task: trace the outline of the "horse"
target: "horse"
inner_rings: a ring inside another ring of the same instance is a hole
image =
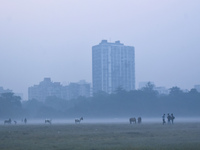
[[[18,123],[16,122],[18,121],[14,120],[15,125]]]
[[[136,123],[136,118],[134,117],[129,119],[130,124],[135,123]]]
[[[4,124],[11,124],[11,122],[12,122],[10,118],[9,119],[4,121]]]
[[[138,123],[140,124],[142,122],[142,118],[140,117],[138,117]]]
[[[51,119],[45,119],[45,125],[47,123],[51,124]]]
[[[80,123],[81,121],[82,119],[83,121],[83,117],[79,118],[81,119],[76,118],[78,119],[75,119],[75,123]]]

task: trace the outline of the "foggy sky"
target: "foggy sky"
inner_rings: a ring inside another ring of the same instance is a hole
[[[0,85],[6,89],[10,89],[17,93],[23,93],[25,100],[27,97],[28,87],[38,84],[45,77],[51,77],[52,81],[64,83],[75,82],[84,79],[88,82],[92,82],[92,46],[98,44],[104,39],[113,42],[119,40],[126,45],[135,46],[136,82],[136,88],[139,82],[144,81],[152,81],[157,86],[165,86],[170,89],[173,86],[177,86],[183,89],[191,89],[196,84],[200,84],[200,1],[198,0],[99,0],[5,0],[0,0]]]

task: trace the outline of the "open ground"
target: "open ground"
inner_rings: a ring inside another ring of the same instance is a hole
[[[132,124],[132,125],[124,123],[95,123],[67,124],[43,124],[9,125],[0,125],[0,150],[36,150],[40,149],[57,150],[63,150],[67,149],[74,150],[108,150],[123,150],[146,149],[160,149],[158,150],[176,149],[177,150],[200,149],[200,122],[193,123],[185,123],[167,124],[163,125],[160,123],[152,123]]]

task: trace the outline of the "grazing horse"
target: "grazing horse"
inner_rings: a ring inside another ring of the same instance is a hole
[[[45,125],[47,123],[51,124],[51,119],[45,119]]]
[[[142,118],[140,117],[138,117],[138,123],[140,124],[142,122]]]
[[[80,123],[81,121],[82,119],[83,121],[83,117],[79,118],[81,119],[75,119],[75,123]]]
[[[18,121],[14,120],[15,125],[18,123],[16,122]]]
[[[136,123],[136,118],[134,117],[129,119],[130,124],[135,123]]]
[[[11,124],[11,122],[12,122],[10,118],[9,119],[4,121],[4,124]]]

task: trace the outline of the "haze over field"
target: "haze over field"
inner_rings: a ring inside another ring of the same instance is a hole
[[[81,124],[129,124],[129,118],[130,116],[125,117],[127,118],[88,118],[86,117],[82,122],[81,120]],[[200,123],[200,118],[191,118],[187,117],[183,118],[180,117],[175,119],[174,124],[187,123]],[[49,120],[51,120],[51,124],[55,125],[60,124],[75,124],[75,118],[67,119],[66,118],[60,119],[54,119],[50,118]],[[162,126],[162,119],[160,118],[142,118],[142,124],[161,124]],[[42,125],[46,124],[48,125],[50,123],[45,123],[45,120],[43,119],[29,119],[27,123],[28,125],[32,125],[37,124]],[[24,125],[24,122],[19,121],[21,120],[16,120],[18,121],[17,124],[20,125]],[[172,124],[168,124],[166,125],[170,125]],[[1,122],[3,122],[2,119]],[[1,126],[2,124],[2,123],[0,124]],[[138,124],[137,122],[136,124]]]
[[[199,140],[200,136],[200,132],[199,129],[200,125],[195,123],[179,123],[172,125],[152,124],[136,124],[132,125],[119,123],[121,124],[86,124],[64,124],[63,125],[57,124],[47,125],[49,124],[37,125],[30,124],[26,125],[12,125],[8,126],[4,125],[1,125],[0,132],[1,134],[0,139],[0,149],[10,149],[14,150],[18,149],[22,150],[27,149],[46,149],[50,150],[61,149],[71,149],[75,150],[88,149],[95,149],[99,150],[104,149],[114,150],[118,149],[122,150],[133,149],[162,149],[169,150],[174,149],[178,150],[199,149],[200,144]],[[12,142],[9,141],[12,139]]]
[[[92,83],[92,54],[91,50],[92,46],[100,43],[102,39],[107,39],[110,43],[119,40],[126,45],[135,46],[136,84],[136,88],[139,81],[152,81],[158,86],[165,86],[170,89],[173,86],[190,89],[196,84],[200,84],[199,76],[200,76],[199,58],[200,54],[200,0],[129,0],[83,0],[57,0],[59,1],[51,0],[22,0],[18,1],[8,0],[0,0],[0,66],[1,70],[0,77],[0,86],[13,90],[16,93],[23,93],[26,100],[27,98],[27,92],[29,87],[39,83],[45,77],[51,77],[54,82],[76,82],[82,79]]]

